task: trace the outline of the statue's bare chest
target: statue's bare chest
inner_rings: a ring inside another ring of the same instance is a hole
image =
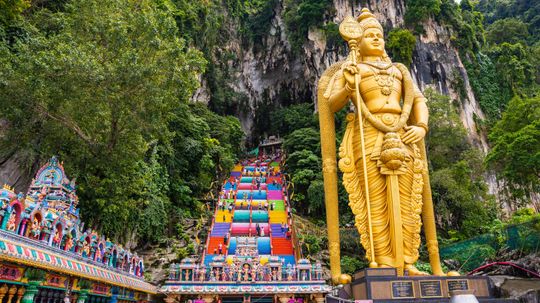
[[[387,66],[387,68],[379,68],[364,64],[359,64],[360,84],[359,86],[362,97],[369,109],[374,111],[395,112],[397,113],[401,111],[400,105],[402,82],[403,77],[399,69],[394,66]]]

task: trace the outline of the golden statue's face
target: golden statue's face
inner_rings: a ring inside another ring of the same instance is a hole
[[[364,32],[363,37],[361,41],[359,46],[360,48],[360,52],[362,56],[383,56],[385,44],[383,32],[381,30],[374,28],[369,28]]]

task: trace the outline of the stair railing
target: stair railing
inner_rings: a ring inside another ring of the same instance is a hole
[[[212,232],[215,224],[215,222],[219,208],[218,204],[221,198],[221,197],[218,196],[218,203],[215,204],[214,216],[213,216],[209,231],[205,244],[205,249],[204,247],[203,254],[201,260],[201,264],[204,264],[204,261],[206,256],[206,252],[209,247],[209,246],[211,235]]]
[[[292,212],[290,214],[290,218],[287,219],[291,233],[291,239],[293,246],[293,253],[297,261],[302,258],[301,249],[296,231],[294,227],[294,222]],[[282,171],[282,187],[285,193],[285,197],[284,201],[286,202],[286,215],[289,216],[289,212],[292,210],[290,200],[290,195],[288,189],[288,182],[286,177],[287,175]]]

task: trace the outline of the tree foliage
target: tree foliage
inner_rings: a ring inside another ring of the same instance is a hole
[[[517,206],[533,202],[533,196],[540,191],[540,97],[526,98],[515,97],[509,103],[506,111],[503,115],[501,120],[496,123],[490,134],[490,139],[493,143],[493,147],[486,159],[487,164],[498,172],[509,195],[518,201]]]
[[[477,5],[477,9],[482,12],[485,17],[485,23],[490,24],[494,23],[499,20],[509,18],[515,18],[528,25],[531,36],[528,37],[528,41],[533,44],[539,40],[540,34],[540,14],[540,4],[538,1],[520,0],[480,0]]]
[[[415,47],[416,41],[415,37],[409,30],[405,29],[392,29],[388,34],[387,38],[386,47],[389,52],[390,56],[394,62],[399,62],[405,64],[406,66],[410,66],[412,62],[413,51]]]
[[[30,7],[30,0],[0,0],[0,24],[4,26],[8,26],[17,20],[20,19],[21,15],[24,11]]]
[[[404,3],[406,3],[405,22],[409,27],[410,25],[418,34],[423,32],[422,22],[429,18],[439,14],[441,9],[441,0],[408,0]]]
[[[368,262],[364,261],[366,260],[361,260],[355,257],[345,256],[343,256],[340,261],[341,262],[341,266],[342,272],[347,274],[352,275],[359,270],[368,267]]]
[[[487,186],[484,181],[482,159],[480,152],[471,146],[467,140],[466,132],[462,125],[458,115],[447,97],[438,94],[428,89],[425,93],[429,101],[428,105],[430,112],[430,130],[426,139],[433,199],[436,210],[437,222],[444,236],[448,236],[450,231],[456,230],[460,238],[469,237],[485,231],[487,227],[497,214],[494,198],[487,193]]]
[[[321,27],[323,24],[325,14],[332,6],[332,1],[326,0],[286,0],[285,5],[284,20],[287,27],[287,31],[289,40],[293,49],[298,51],[306,39],[310,27]]]
[[[168,232],[169,223],[181,214],[197,211],[197,200],[210,190],[212,181],[233,164],[242,136],[238,120],[218,116],[197,105],[188,105],[188,100],[198,86],[198,76],[204,71],[205,61],[200,52],[188,47],[180,35],[175,18],[175,5],[169,2],[114,0],[73,0],[65,4],[62,12],[53,12],[43,9],[29,16],[24,26],[25,34],[1,45],[0,100],[2,117],[8,121],[8,131],[2,139],[2,152],[18,151],[30,164],[55,154],[65,161],[67,172],[77,177],[83,220],[115,239],[125,239],[138,230],[145,239],[154,240]],[[212,131],[209,125],[221,127]]]
[[[508,18],[502,19],[496,21],[488,27],[486,35],[487,41],[492,44],[510,43],[512,44],[520,42],[524,44],[527,39],[529,35],[528,29],[528,25],[522,21],[518,19],[514,18]]]

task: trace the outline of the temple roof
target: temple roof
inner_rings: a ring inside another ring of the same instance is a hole
[[[4,260],[23,264],[85,278],[105,283],[153,294],[157,293],[157,288],[153,285],[144,281],[142,278],[133,276],[119,270],[111,268],[97,262],[92,262],[76,255],[68,255],[65,251],[16,235],[4,230],[0,230],[0,260]]]

